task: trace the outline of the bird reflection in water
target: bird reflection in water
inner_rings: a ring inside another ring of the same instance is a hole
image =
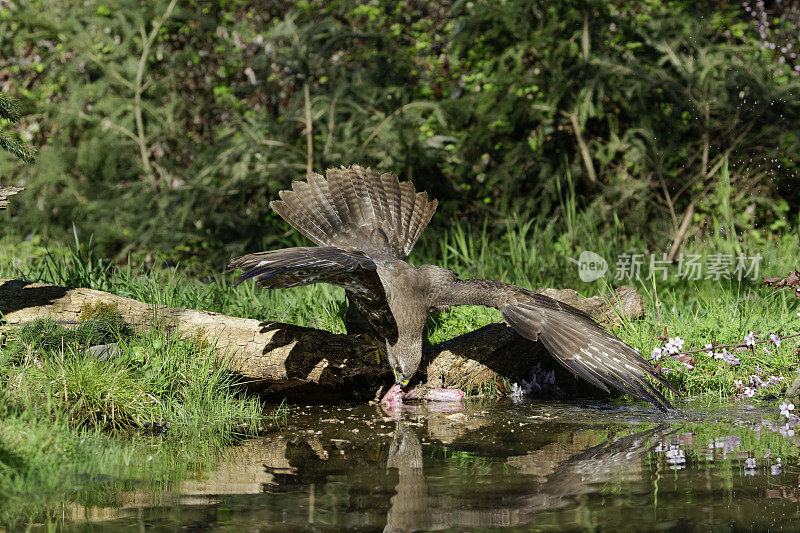
[[[597,445],[574,454],[554,464],[552,453],[532,454],[517,457],[516,465],[519,469],[531,471],[551,471],[541,482],[532,481],[525,490],[491,497],[482,492],[480,500],[467,497],[462,499],[449,495],[438,496],[430,494],[424,471],[423,448],[416,428],[399,419],[390,447],[387,463],[387,469],[397,469],[398,481],[390,501],[384,532],[399,532],[443,529],[461,526],[468,527],[506,527],[533,523],[537,512],[566,507],[575,501],[578,496],[596,492],[601,483],[639,477],[641,473],[635,467],[647,453],[654,449],[656,440],[650,437],[669,434],[665,425]]]

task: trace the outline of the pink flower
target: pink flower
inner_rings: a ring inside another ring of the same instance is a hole
[[[706,344],[704,347],[704,348],[709,351],[706,352],[708,357],[714,357],[713,348],[713,344]]]
[[[780,410],[781,414],[782,415],[788,418],[789,418],[792,413],[791,413],[795,408],[794,404],[793,403],[784,401],[780,406]]]
[[[744,340],[747,346],[754,346],[755,344],[755,337],[753,333],[754,332],[750,332],[745,336]]]
[[[783,377],[771,376],[769,378],[766,386],[770,386],[772,385],[779,384],[783,379]]]
[[[743,392],[743,394],[747,397],[754,397],[756,394],[756,388],[746,387]]]
[[[743,381],[741,380],[734,380],[733,385],[734,383],[735,388],[738,390],[742,389],[743,385]]]
[[[720,357],[724,360],[723,361],[729,364],[734,366],[739,364],[739,359],[729,352],[724,347]]]
[[[652,360],[657,361],[662,357],[662,349],[658,347],[654,347],[652,352],[651,357]]]
[[[774,334],[770,334],[770,339],[772,342],[776,347],[780,347],[781,343],[781,338],[777,335],[773,333]]]
[[[685,341],[678,336],[674,338],[670,338],[668,342],[665,347],[670,354],[676,354],[680,352],[684,345]]]

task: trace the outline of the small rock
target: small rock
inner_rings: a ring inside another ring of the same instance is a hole
[[[99,360],[106,360],[118,357],[121,355],[121,350],[117,343],[112,343],[108,344],[105,344],[93,346],[86,349],[85,353],[93,356]]]

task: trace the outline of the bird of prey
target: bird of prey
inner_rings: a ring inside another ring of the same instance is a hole
[[[437,202],[391,173],[381,174],[355,165],[326,171],[326,177],[310,172],[305,181],[294,181],[291,190],[280,191],[281,200],[271,202],[272,209],[318,246],[289,248],[250,254],[231,260],[229,268],[243,270],[236,284],[252,278],[263,288],[287,288],[322,282],[344,287],[348,303],[346,327],[349,334],[362,334],[375,341],[394,372],[395,383],[383,397],[381,404],[395,406],[403,402],[404,389],[420,365],[425,325],[429,316],[457,305],[482,305],[499,309],[506,323],[522,336],[532,340],[540,340],[557,361],[581,378],[606,391],[609,385],[665,410],[673,407],[646,377],[651,377],[664,386],[673,389],[664,377],[631,347],[601,327],[585,313],[571,306],[512,284],[482,279],[460,279],[451,270],[428,264],[416,268],[405,261],[436,209]]]

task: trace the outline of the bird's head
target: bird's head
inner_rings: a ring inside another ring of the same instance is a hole
[[[394,372],[396,382],[405,386],[418,370],[421,361],[422,353],[422,340],[420,335],[415,338],[405,337],[401,336],[394,345],[387,343],[387,353],[390,365]]]

